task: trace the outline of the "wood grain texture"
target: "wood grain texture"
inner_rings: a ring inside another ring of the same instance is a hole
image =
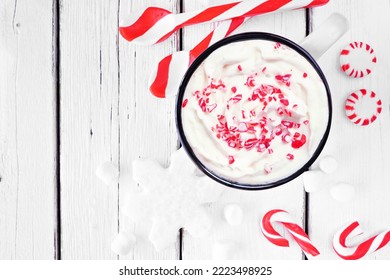
[[[61,86],[60,90],[61,98],[60,102],[61,110],[61,162],[61,206],[62,238],[62,259],[116,259],[110,248],[110,240],[114,238],[118,230],[118,186],[105,186],[95,175],[95,169],[104,162],[110,161],[116,164],[119,160],[118,139],[119,135],[118,102],[118,62],[117,49],[118,19],[118,1],[95,1],[91,0],[75,1],[60,1],[60,76]]]
[[[390,121],[389,117],[390,67],[390,59],[388,47],[390,43],[390,34],[387,29],[390,24],[390,6],[389,1],[383,0],[373,2],[361,0],[330,1],[329,5],[313,13],[313,25],[314,29],[331,14],[336,11],[347,17],[350,22],[350,32],[327,53],[320,61],[322,67],[331,86],[334,110],[333,127],[325,150],[322,155],[333,155],[338,161],[340,166],[336,173],[328,177],[324,184],[324,190],[310,195],[309,212],[309,227],[311,237],[322,253],[320,259],[332,259],[337,258],[331,246],[333,235],[339,229],[356,220],[360,222],[368,237],[390,228],[390,206],[388,202],[390,197],[390,190],[389,186],[390,176],[388,169],[390,165]],[[343,108],[347,96],[352,92],[361,88],[373,89],[382,99],[384,111],[377,122],[366,128],[356,126],[347,120]],[[362,41],[372,45],[378,55],[378,64],[371,75],[361,79],[352,79],[343,74],[340,70],[339,61],[339,53],[343,47],[353,41]],[[354,184],[357,193],[355,199],[348,203],[340,203],[333,200],[329,194],[329,186],[339,181]],[[382,249],[366,259],[390,259],[390,253],[389,249]]]
[[[179,49],[179,38],[177,33],[161,44],[151,46],[137,46],[126,41],[120,36],[119,45],[120,84],[119,88],[120,134],[119,138],[121,175],[120,184],[120,211],[124,205],[124,194],[129,190],[139,187],[132,180],[132,161],[139,158],[149,158],[154,159],[165,166],[169,166],[170,154],[178,148],[178,140],[174,117],[174,108],[175,98],[159,99],[151,95],[148,89],[148,81],[150,74],[160,59]],[[180,240],[179,231],[177,235],[177,244],[159,253],[156,252],[148,238],[150,224],[133,224],[128,217],[120,217],[120,228],[134,233],[138,240],[136,246],[129,255],[123,258],[138,259],[178,259],[180,254]],[[144,9],[151,5],[162,7],[171,11],[176,12],[180,10],[180,1],[173,0],[165,1],[121,1],[120,12],[120,17],[124,18],[126,14]]]
[[[18,0],[18,1],[0,1],[0,259],[54,259],[56,255],[56,196],[56,135],[55,126],[56,120],[55,87],[55,77],[53,73],[55,66],[55,58],[53,54],[53,1],[36,1]]]
[[[175,12],[192,10],[202,7],[202,1],[186,0],[98,0],[59,0],[59,18],[55,12],[57,1],[1,0],[0,5],[0,259],[55,259],[58,253],[56,238],[61,236],[61,254],[63,259],[179,259],[212,259],[212,246],[218,241],[231,241],[237,245],[236,259],[303,259],[303,253],[293,241],[291,248],[279,248],[269,243],[260,233],[259,225],[261,217],[270,209],[279,208],[287,210],[303,224],[307,211],[309,235],[321,253],[319,259],[338,259],[331,246],[334,231],[355,220],[359,220],[368,236],[390,229],[390,190],[389,186],[390,176],[390,117],[389,112],[390,94],[390,56],[388,50],[390,34],[386,28],[390,25],[390,4],[388,0],[367,1],[363,0],[332,1],[325,7],[315,9],[310,13],[313,30],[335,11],[344,15],[351,21],[351,31],[323,56],[319,62],[331,85],[334,110],[333,126],[327,145],[321,156],[332,155],[339,161],[339,169],[325,180],[323,190],[309,195],[307,210],[301,177],[277,189],[257,192],[249,192],[226,189],[220,201],[207,207],[216,222],[208,237],[196,240],[184,230],[182,236],[178,231],[176,244],[160,253],[156,252],[148,239],[149,224],[135,224],[122,214],[125,194],[130,190],[141,188],[132,181],[131,161],[140,158],[153,158],[165,166],[169,166],[171,153],[179,147],[174,118],[175,98],[157,99],[149,93],[147,85],[150,73],[161,58],[181,48],[189,50],[217,24],[206,24],[189,27],[171,37],[164,43],[148,47],[130,44],[118,35],[119,20],[127,14],[151,6],[159,6]],[[353,126],[345,117],[343,107],[347,94],[362,87],[373,89],[382,99],[385,109],[375,124],[365,128]],[[350,79],[339,71],[339,52],[344,45],[355,40],[364,41],[371,44],[378,54],[378,64],[371,75],[362,79]],[[303,39],[306,31],[305,10],[253,18],[237,31],[265,31],[280,34],[298,42]],[[120,257],[111,252],[110,243],[120,229],[135,233],[138,241],[135,247],[128,256]],[[347,182],[356,186],[357,195],[351,203],[338,203],[331,198],[328,187],[337,182]],[[95,175],[96,168],[105,161],[111,161],[120,168],[120,180],[118,185],[106,186]],[[230,203],[236,203],[243,207],[245,215],[243,224],[238,227],[229,226],[223,218],[223,208]],[[366,259],[390,259],[390,251],[384,248]],[[59,61],[56,60],[56,27],[59,23]],[[61,216],[57,217],[57,187],[60,187]],[[60,86],[56,88],[56,67],[60,69]],[[57,186],[57,160],[60,165],[60,186]],[[57,223],[61,219],[61,232],[57,232]],[[60,131],[56,126],[57,117],[60,117]],[[56,115],[56,105],[60,106],[60,116]],[[60,91],[60,100],[56,99],[56,92]],[[59,132],[60,144],[56,141]]]
[[[251,192],[226,189],[218,202],[208,207],[215,223],[208,237],[196,240],[184,231],[183,246],[183,259],[212,259],[212,246],[218,242],[227,241],[236,243],[237,249],[233,258],[240,259],[302,259],[303,255],[299,247],[293,241],[291,247],[287,249],[274,246],[261,235],[259,224],[263,215],[270,209],[285,209],[303,223],[305,218],[305,198],[302,181],[298,179],[274,190]],[[249,31],[260,31],[276,33],[282,35],[299,42],[305,36],[306,26],[305,11],[294,11],[288,13],[268,15],[254,18],[238,29],[235,33]],[[204,25],[185,28],[183,37],[184,49],[191,49],[198,40],[210,32],[211,25]],[[238,204],[243,208],[245,217],[241,226],[235,227],[229,226],[223,218],[223,208],[230,203]],[[197,1],[188,0],[183,2],[186,10],[192,10],[199,7]]]

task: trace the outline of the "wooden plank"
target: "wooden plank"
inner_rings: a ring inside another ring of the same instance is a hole
[[[334,232],[356,220],[360,222],[368,236],[390,228],[390,221],[388,217],[390,210],[390,190],[388,184],[390,177],[388,170],[390,163],[390,136],[389,101],[390,83],[388,78],[390,74],[388,48],[390,44],[390,33],[384,30],[390,23],[390,8],[389,1],[383,0],[372,2],[361,0],[354,1],[330,1],[329,5],[319,11],[314,11],[313,18],[314,29],[327,17],[334,12],[341,13],[349,19],[351,31],[319,61],[329,81],[332,91],[334,110],[333,126],[330,137],[323,155],[333,155],[338,161],[340,166],[336,173],[331,175],[324,183],[324,190],[310,195],[309,214],[309,227],[311,237],[320,250],[322,259],[333,259],[338,258],[333,251],[331,244]],[[382,98],[384,110],[379,120],[374,124],[366,128],[358,127],[349,122],[345,116],[343,106],[348,94],[360,88],[373,89]],[[362,41],[371,44],[376,51],[379,60],[377,66],[370,76],[360,79],[352,79],[342,74],[339,68],[339,53],[343,47],[352,41]],[[328,186],[340,181],[352,184],[356,187],[357,194],[354,200],[348,203],[339,203],[330,198]],[[390,250],[382,250],[366,258],[370,259],[390,259]]]
[[[269,243],[260,233],[259,223],[261,218],[268,210],[276,208],[284,209],[288,211],[299,220],[304,223],[305,198],[301,178],[279,188],[271,190],[254,192],[250,192],[226,189],[219,202],[210,206],[210,211],[215,221],[214,227],[207,238],[199,239],[195,239],[185,232],[183,240],[183,259],[212,259],[212,248],[215,243],[221,241],[230,241],[236,243],[238,249],[234,258],[239,259],[302,259],[302,254],[300,248],[294,244],[289,249],[277,247]],[[296,11],[292,12],[264,16],[253,19],[237,30],[237,32],[252,31],[260,31],[271,32],[283,35],[293,40],[298,41],[304,38],[306,28],[305,11]],[[242,206],[245,216],[242,226],[237,227],[229,226],[223,219],[223,207],[230,203],[236,203]],[[207,32],[211,29],[210,25],[204,25],[200,26],[185,28],[183,40],[185,49],[191,48],[202,36],[206,36]],[[196,1],[188,0],[184,2],[186,10],[192,10],[199,7]]]
[[[110,240],[114,238],[118,230],[118,186],[105,186],[95,175],[96,168],[105,161],[111,161],[117,164],[119,159],[118,140],[118,67],[117,45],[118,27],[118,1],[98,1],[89,0],[84,1],[60,1],[60,19],[61,101],[61,156],[60,161],[61,187],[62,259],[115,259],[116,255],[110,250]]]
[[[136,46],[127,42],[123,38],[119,38],[120,87],[119,91],[120,97],[119,101],[120,115],[120,162],[121,170],[120,191],[121,207],[125,204],[123,199],[126,192],[130,189],[138,188],[132,180],[131,164],[134,159],[143,158],[150,158],[158,160],[163,166],[168,166],[171,153],[177,149],[178,143],[174,117],[174,106],[175,98],[163,99],[158,99],[150,94],[148,90],[148,77],[158,61],[179,48],[178,35],[170,37],[166,42],[152,46]],[[177,237],[178,241],[176,245],[159,253],[155,251],[148,239],[150,225],[144,224],[134,224],[126,217],[122,216],[120,220],[121,230],[127,230],[134,233],[137,237],[138,241],[134,249],[125,259],[178,259],[180,252],[179,231]],[[121,1],[120,11],[121,19],[130,12],[138,11],[152,5],[162,7],[174,12],[180,11],[180,1],[173,0],[165,1]]]
[[[55,56],[53,56],[55,32],[53,15],[53,1],[44,1],[34,2],[23,0],[17,1],[0,1],[0,8],[0,259],[56,259],[56,125]]]

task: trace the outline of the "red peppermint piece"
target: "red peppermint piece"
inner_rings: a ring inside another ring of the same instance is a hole
[[[294,126],[294,122],[286,120],[284,120],[280,123],[287,128],[293,128]]]
[[[263,152],[267,149],[266,145],[264,144],[259,144],[258,149],[257,147],[257,151],[262,153]]]
[[[302,134],[301,138],[299,139],[294,138],[291,145],[293,147],[291,148],[297,149],[301,148],[306,143],[307,139],[306,140],[306,135]]]
[[[292,140],[292,139],[291,135],[287,134],[286,134],[282,136],[282,141],[286,143],[290,143]]]
[[[288,99],[281,99],[280,102],[281,103],[285,106],[287,106],[285,107],[289,106],[289,102]]]
[[[251,76],[250,75],[247,79],[246,85],[249,87],[255,87],[255,81],[253,77]]]
[[[234,105],[235,104],[242,100],[242,94],[238,94],[234,96],[229,99],[229,101],[233,101]]]
[[[286,85],[286,86],[290,86],[291,84],[290,80],[292,75],[291,74],[288,74],[284,75],[276,75],[275,78],[279,83],[282,83]]]
[[[294,159],[294,155],[290,153],[286,155],[286,158],[289,160],[293,160]]]
[[[188,103],[188,99],[185,99],[182,104],[182,108],[185,108]]]
[[[232,156],[229,156],[228,158],[230,166],[231,165],[235,162],[235,158]]]
[[[222,81],[218,81],[220,82],[216,84],[212,82],[211,81],[210,88],[213,89],[222,89],[226,87],[224,83]]]
[[[216,108],[217,108],[217,104],[210,104],[212,105],[207,105],[206,107],[206,111],[210,113]]]
[[[280,136],[283,132],[283,129],[281,127],[278,127],[274,128],[273,132],[276,136]]]
[[[251,138],[253,139],[250,139],[246,141],[245,141],[244,145],[245,149],[249,150],[255,147],[259,142],[260,141],[256,138]]]
[[[259,124],[261,128],[264,128],[266,126],[267,122],[267,120],[263,118],[264,119],[259,120]]]

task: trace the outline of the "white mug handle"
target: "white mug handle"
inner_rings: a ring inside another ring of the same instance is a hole
[[[341,14],[336,13],[333,14],[315,30],[304,39],[300,44],[300,45],[312,55],[314,59],[318,59],[346,33],[349,29],[349,23],[347,19]]]

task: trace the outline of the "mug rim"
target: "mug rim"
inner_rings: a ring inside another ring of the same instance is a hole
[[[244,190],[263,190],[278,187],[287,183],[295,179],[308,170],[317,159],[323,150],[328,139],[331,127],[333,111],[331,93],[329,85],[324,74],[315,59],[302,47],[296,43],[282,36],[271,33],[263,32],[245,32],[224,38],[209,47],[197,57],[187,70],[180,84],[176,100],[176,126],[181,144],[187,154],[199,169],[206,175],[215,181],[228,187]],[[310,158],[302,167],[290,175],[276,181],[257,184],[248,184],[231,181],[215,173],[202,163],[200,159],[196,156],[189,143],[184,132],[182,121],[182,104],[186,88],[192,76],[197,69],[206,58],[219,48],[232,43],[250,40],[263,40],[281,43],[293,49],[306,59],[313,67],[321,79],[325,87],[328,103],[328,121],[326,129],[319,144]]]

